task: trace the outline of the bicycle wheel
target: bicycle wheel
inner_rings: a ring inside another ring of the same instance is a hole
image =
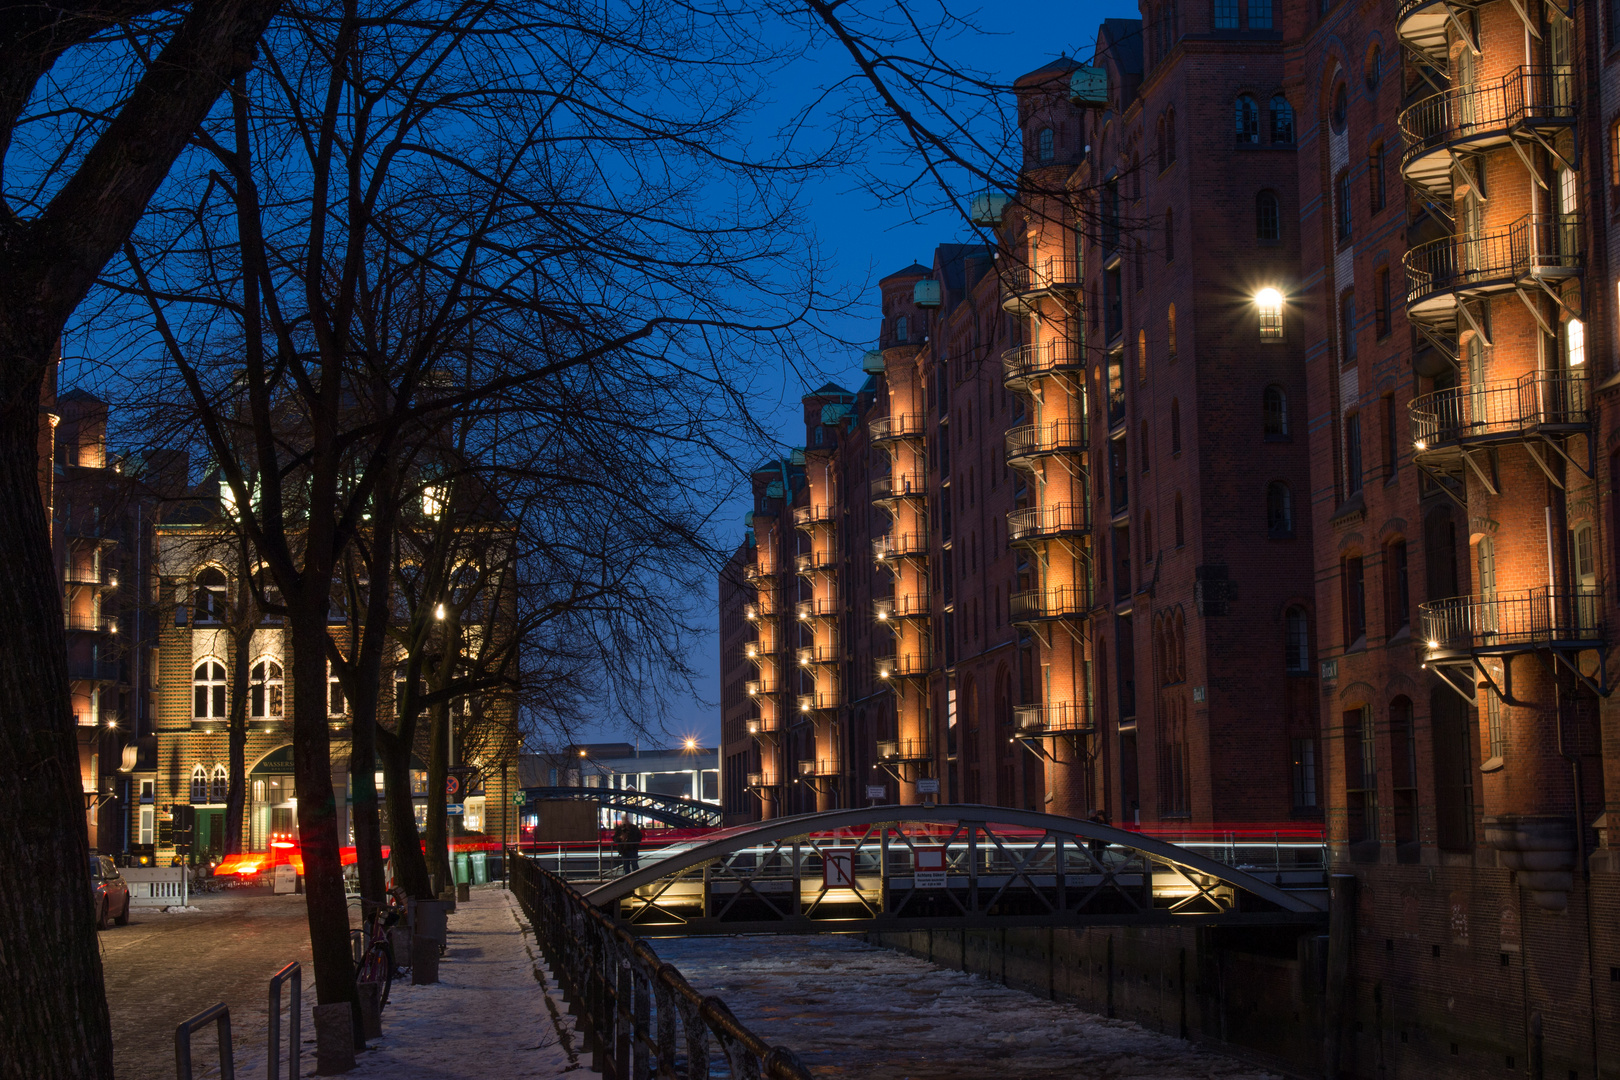
[[[358,969],[364,959],[366,944],[365,932],[361,929],[350,929],[351,959]]]
[[[380,985],[379,1010],[387,1006],[394,972],[394,961],[392,949],[386,941],[378,940],[371,944],[356,971],[356,984],[368,982]]]

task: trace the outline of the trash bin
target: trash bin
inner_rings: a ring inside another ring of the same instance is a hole
[[[489,880],[486,854],[482,852],[476,852],[471,855],[472,883],[479,885],[487,884]]]
[[[469,865],[468,854],[460,853],[455,856],[454,863],[454,879],[456,884],[468,883],[469,879]]]

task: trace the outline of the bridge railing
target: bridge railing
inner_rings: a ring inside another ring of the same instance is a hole
[[[701,995],[672,964],[662,962],[650,946],[618,927],[563,880],[521,855],[513,859],[512,886],[567,1001],[578,1014],[578,1028],[592,1050],[592,1068],[610,1080],[652,1077],[687,1080],[706,1080],[717,1062],[729,1077],[771,1080],[810,1080],[810,1072],[790,1049],[771,1047],[741,1023],[719,997]]]

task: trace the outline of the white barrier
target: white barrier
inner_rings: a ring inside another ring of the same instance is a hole
[[[121,874],[130,889],[130,901],[132,906],[164,906],[183,903],[186,898],[185,876],[188,871],[183,867],[147,868],[130,867],[121,870]]]

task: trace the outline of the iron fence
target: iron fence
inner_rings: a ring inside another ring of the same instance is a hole
[[[926,477],[922,470],[909,473],[899,473],[873,478],[871,482],[871,499],[879,500],[926,496]]]
[[[1581,369],[1535,370],[1515,380],[1500,380],[1445,389],[1414,399],[1409,408],[1414,443],[1420,451],[1451,443],[1480,438],[1521,436],[1541,427],[1579,427],[1591,423],[1591,395],[1587,373]]]
[[[1008,541],[1015,542],[1056,535],[1089,532],[1091,525],[1091,508],[1089,498],[1081,501],[1013,511],[1008,514]]]
[[[931,670],[929,650],[924,650],[877,657],[873,660],[874,668],[879,679],[900,678],[912,678],[926,676]]]
[[[1071,584],[1011,594],[1009,601],[1010,617],[1014,622],[1048,618],[1077,617],[1087,615],[1092,605],[1090,585]]]
[[[512,886],[592,1055],[592,1067],[610,1080],[656,1077],[666,1080],[706,1080],[713,1073],[717,1055],[731,1077],[810,1080],[810,1072],[790,1049],[771,1047],[741,1023],[719,997],[702,995],[670,964],[661,961],[651,946],[622,930],[567,883],[520,855],[513,855]]]
[[[1003,279],[1008,292],[1013,295],[1059,288],[1078,288],[1081,282],[1080,265],[1076,259],[1054,256],[1012,265],[1006,268]]]
[[[872,547],[875,560],[884,561],[891,558],[921,556],[926,556],[929,551],[929,537],[927,533],[916,532],[912,533],[892,533],[873,540]]]
[[[1449,89],[1418,101],[1400,114],[1398,123],[1407,146],[1408,160],[1435,147],[1505,131],[1529,122],[1572,122],[1576,115],[1573,72],[1569,67],[1523,67],[1510,71],[1496,83]]]
[[[1060,453],[1079,453],[1088,447],[1088,429],[1084,418],[1064,418],[1036,424],[1021,425],[1008,430],[1005,437],[1006,455],[1009,461],[1031,456]]]
[[[922,414],[896,414],[885,417],[875,418],[869,422],[870,438],[875,442],[922,436],[925,432],[926,416]]]
[[[1432,652],[1560,642],[1596,642],[1602,640],[1601,589],[1597,585],[1557,591],[1540,588],[1484,595],[1462,596],[1426,603],[1420,607],[1425,645]]]
[[[1048,373],[1083,368],[1085,363],[1084,350],[1078,342],[1065,339],[1057,339],[1034,344],[1027,344],[1002,353],[1004,383],[1017,383],[1032,377]]]
[[[1026,734],[1046,732],[1088,732],[1094,729],[1090,702],[1078,701],[1023,705],[1014,707],[1015,723],[1019,731]]]
[[[873,601],[875,618],[881,622],[893,618],[912,618],[928,616],[930,609],[930,595],[925,592],[900,594],[891,598],[881,598]]]
[[[1402,258],[1408,285],[1406,304],[1411,306],[1439,293],[1478,287],[1495,282],[1509,284],[1543,271],[1580,269],[1585,254],[1579,213],[1563,214],[1527,214],[1500,230],[1474,237],[1462,235],[1446,237],[1410,248]]]

